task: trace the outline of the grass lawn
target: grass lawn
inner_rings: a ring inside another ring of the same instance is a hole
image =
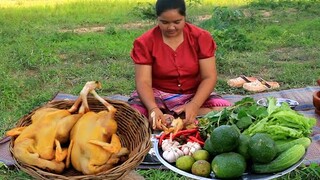
[[[47,102],[58,92],[78,94],[86,81],[97,80],[102,82],[104,88],[97,93],[105,96],[116,94],[129,95],[134,89],[134,73],[133,64],[129,55],[134,39],[155,25],[151,0],[57,0],[53,1],[33,0],[1,0],[0,5],[0,121],[0,131],[1,137],[23,116],[36,107]],[[245,0],[230,1],[214,0],[188,0],[188,21],[198,25],[210,31],[218,45],[217,56],[217,65],[219,73],[219,79],[215,90],[221,94],[251,94],[241,89],[230,88],[225,81],[243,74],[250,76],[260,76],[267,80],[279,82],[281,86],[279,90],[317,85],[315,80],[320,79],[320,0],[285,0],[281,1]],[[301,167],[281,179],[320,179],[319,166],[315,165],[308,167]],[[147,179],[186,179],[172,172],[156,170],[142,171],[137,171]],[[0,179],[30,179],[26,173],[14,170],[8,170],[5,166],[0,166]]]

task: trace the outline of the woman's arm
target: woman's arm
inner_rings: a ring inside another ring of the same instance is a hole
[[[149,121],[153,126],[153,120],[150,116],[150,115],[152,111],[156,112],[154,117],[156,120],[161,119],[163,119],[163,114],[156,104],[155,99],[153,92],[152,85],[152,67],[151,65],[147,65],[135,64],[135,78],[136,88],[140,98],[143,104],[144,104],[148,111],[149,117]],[[152,126],[154,130],[156,128],[161,129],[161,127],[160,122],[156,121],[156,127]]]
[[[191,102],[186,105],[185,110],[186,116],[185,123],[188,124],[193,122],[197,115],[199,109],[209,96],[211,94],[215,87],[217,80],[217,74],[215,57],[212,57],[208,58],[199,60],[200,70],[201,81],[197,90],[194,97]]]
[[[217,74],[215,57],[210,57],[210,58],[199,60],[200,68],[201,83],[200,84],[194,97],[192,101],[199,104],[200,105],[202,105],[212,92],[214,90],[217,80]]]
[[[141,100],[148,110],[149,110],[152,108],[157,106],[155,102],[155,99],[153,94],[152,85],[152,69],[151,65],[145,65],[135,64],[135,78],[136,88],[138,93]]]

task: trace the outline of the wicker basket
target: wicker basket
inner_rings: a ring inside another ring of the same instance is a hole
[[[117,109],[115,116],[115,118],[118,124],[118,130],[117,134],[120,138],[122,146],[128,148],[130,152],[128,159],[124,163],[106,171],[93,175],[84,175],[72,168],[67,169],[61,174],[55,174],[44,170],[37,167],[28,165],[18,161],[14,156],[13,151],[13,143],[14,139],[12,139],[10,146],[10,150],[13,155],[16,166],[33,177],[40,179],[120,179],[124,177],[141,163],[151,147],[151,132],[148,121],[142,115],[122,101],[105,99]],[[31,121],[31,117],[37,109],[44,107],[52,107],[62,109],[68,109],[73,105],[74,101],[68,100],[59,100],[57,101],[52,101],[42,106],[35,109],[31,112],[20,119],[16,126],[18,127],[30,125]],[[100,102],[93,97],[88,96],[88,102],[91,111],[98,112],[107,108],[100,103]]]

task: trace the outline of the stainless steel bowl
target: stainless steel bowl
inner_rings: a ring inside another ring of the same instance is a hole
[[[157,138],[156,137],[152,137],[151,139],[155,153],[156,156],[161,163],[169,169],[179,174],[189,178],[200,180],[210,180],[215,179],[213,180],[218,180],[215,176],[213,172],[210,174],[211,178],[207,178],[199,176],[194,175],[190,173],[188,173],[177,168],[172,164],[163,159],[162,154],[162,152],[161,147],[159,150],[158,142],[159,142]],[[303,161],[305,156],[304,156],[301,160],[289,168],[281,172],[273,174],[255,174],[250,172],[246,172],[238,179],[241,180],[267,180],[277,178],[286,174],[292,171],[298,167]]]
[[[286,103],[293,109],[300,104],[296,101],[291,99],[283,98],[276,98],[276,106],[281,106],[282,103]],[[259,105],[267,107],[268,106],[268,102],[267,98],[262,98],[258,100],[257,103]]]

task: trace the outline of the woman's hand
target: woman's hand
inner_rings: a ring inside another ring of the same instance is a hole
[[[151,123],[152,127],[152,129],[157,130],[155,129],[161,130],[163,129],[161,124],[163,124],[160,122],[165,122],[165,118],[164,115],[161,110],[157,107],[155,108],[151,108],[153,109],[149,110],[149,122]]]
[[[200,106],[197,104],[191,101],[184,106],[185,117],[184,122],[185,126],[190,124],[194,123],[195,120],[197,115],[198,115],[198,113]]]

